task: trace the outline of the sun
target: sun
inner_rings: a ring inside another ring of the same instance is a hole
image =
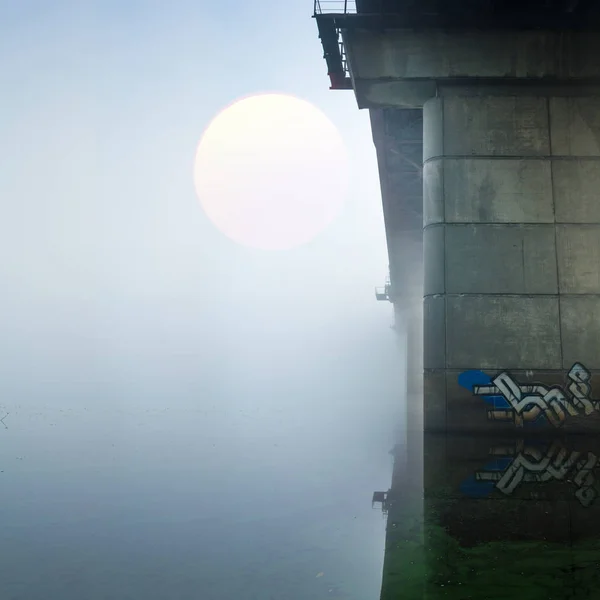
[[[332,223],[340,212],[347,192],[348,162],[345,145],[336,127],[322,112],[308,101],[284,94],[262,94],[244,98],[231,104],[215,117],[204,132],[197,147],[194,164],[194,181],[196,193],[207,216],[222,233],[241,245],[267,250],[285,250],[307,243]]]

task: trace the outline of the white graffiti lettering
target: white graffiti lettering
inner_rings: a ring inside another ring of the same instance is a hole
[[[474,386],[474,394],[484,396],[493,396],[502,395],[510,405],[512,409],[498,408],[488,411],[488,419],[493,420],[514,420],[516,426],[521,427],[527,422],[535,421],[542,413],[553,426],[558,427],[563,425],[568,416],[588,415],[600,410],[600,401],[590,399],[591,388],[590,384],[591,374],[582,364],[576,363],[571,369],[568,374],[569,383],[566,391],[557,386],[548,387],[542,384],[526,385],[519,385],[508,372],[502,372],[493,379],[492,385],[484,386]]]
[[[594,485],[596,481],[594,473],[594,469],[598,467],[600,460],[595,454],[588,452],[586,457],[576,451],[568,451],[561,442],[556,441],[545,454],[537,448],[530,446],[523,447],[520,451],[510,452],[508,448],[498,448],[492,449],[492,454],[515,455],[515,457],[504,471],[482,471],[475,473],[475,480],[480,481],[493,481],[497,490],[506,495],[511,495],[523,483],[545,483],[553,480],[560,481],[566,480],[575,484],[577,488],[575,495],[581,504],[586,507],[591,505],[596,498],[598,493]]]

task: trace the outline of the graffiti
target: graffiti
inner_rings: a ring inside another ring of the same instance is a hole
[[[480,396],[493,407],[487,411],[488,419],[496,421],[513,421],[516,427],[547,421],[555,427],[561,427],[569,417],[588,415],[600,410],[600,401],[590,399],[591,389],[590,382],[591,374],[582,364],[577,363],[569,370],[566,390],[558,386],[546,386],[542,384],[520,385],[506,370],[493,378],[480,371],[466,371],[459,376],[459,384],[471,390],[474,395]]]
[[[559,481],[571,482],[577,488],[574,494],[583,507],[589,507],[599,494],[595,486],[596,480],[594,470],[600,465],[600,460],[593,452],[584,453],[576,451],[569,451],[562,442],[556,441],[547,449],[531,444],[526,445],[522,440],[512,446],[494,446],[489,453],[496,458],[462,484],[461,489],[466,496],[477,497],[485,496],[496,490],[507,496],[511,495],[523,484],[533,483],[540,484]],[[531,497],[537,497],[537,492],[533,492]]]

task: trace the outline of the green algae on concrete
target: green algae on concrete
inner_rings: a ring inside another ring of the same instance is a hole
[[[600,589],[600,542],[596,540],[583,541],[574,545],[565,542],[538,540],[499,540],[491,542],[481,541],[469,547],[463,545],[438,523],[442,516],[439,505],[428,509],[426,519],[415,517],[389,521],[382,583],[381,600],[445,599],[456,600],[588,600],[597,596]],[[512,534],[508,526],[507,537]]]

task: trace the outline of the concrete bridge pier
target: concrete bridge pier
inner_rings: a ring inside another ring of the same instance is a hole
[[[424,359],[426,388],[425,415],[427,430],[470,430],[526,427],[537,421],[545,426],[584,429],[599,427],[597,410],[588,411],[569,397],[552,402],[540,398],[537,411],[528,405],[520,414],[502,402],[484,404],[483,398],[465,387],[465,371],[479,370],[493,377],[506,370],[518,386],[536,383],[567,388],[568,371],[577,361],[589,369],[600,369],[600,97],[596,89],[587,93],[574,81],[546,87],[531,86],[528,81],[521,84],[437,86],[437,96],[424,102]],[[481,377],[470,378],[472,383],[482,383]]]
[[[374,31],[356,28],[343,32],[355,92],[360,108],[423,109],[423,310],[424,422],[426,431],[503,432],[535,426],[538,431],[561,430],[600,431],[600,405],[593,397],[600,366],[600,36],[594,33],[567,31],[427,31],[394,29]]]
[[[407,424],[410,429],[420,429],[422,425],[423,387],[423,177],[422,168],[423,146],[423,112],[421,108],[402,110],[382,108],[371,111],[371,123],[374,143],[377,151],[385,227],[390,269],[390,299],[394,305],[395,328],[400,337],[406,357]]]
[[[397,327],[405,343],[404,351],[406,358],[406,387],[407,409],[407,426],[414,431],[422,431],[423,422],[423,307],[421,288],[421,296],[408,299],[401,305],[395,307],[396,321],[401,323],[401,327]]]

